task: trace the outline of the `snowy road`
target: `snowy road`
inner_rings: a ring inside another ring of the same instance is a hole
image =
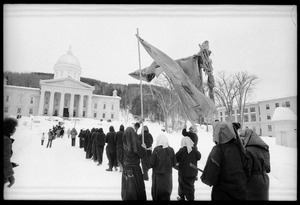
[[[71,139],[65,135],[64,138],[58,138],[53,141],[52,148],[46,148],[47,140],[45,141],[44,146],[40,146],[40,136],[37,130],[24,129],[20,129],[15,133],[14,153],[12,161],[19,163],[21,165],[14,169],[15,173],[16,183],[10,188],[4,187],[4,199],[23,200],[121,200],[121,173],[118,171],[109,172],[105,171],[108,162],[105,152],[103,158],[104,160],[102,166],[97,166],[93,160],[85,158],[85,154],[84,150],[78,147],[78,139],[76,142],[76,147],[71,147]],[[291,183],[293,179],[298,179],[294,176],[289,176],[291,181],[282,180],[280,174],[276,179],[276,175],[270,174],[270,200],[282,200],[286,201],[293,200],[297,200],[297,190],[296,183]],[[195,184],[195,200],[210,200],[211,188],[207,186],[199,180]],[[177,178],[177,170],[173,169],[173,191],[171,196],[171,200],[176,200],[177,196],[178,185]],[[150,168],[149,173],[150,180],[145,182],[146,188],[147,200],[152,200],[151,193],[151,178],[152,172]],[[278,165],[283,163],[275,164],[275,158],[273,167],[278,174],[286,171]],[[202,158],[199,165],[202,169],[207,157],[207,153],[202,152]],[[199,150],[204,150],[200,143]],[[281,151],[271,149],[271,158],[272,156],[272,151]],[[173,149],[177,152],[177,147]]]

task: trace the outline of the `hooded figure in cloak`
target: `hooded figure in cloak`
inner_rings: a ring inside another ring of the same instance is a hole
[[[123,138],[123,168],[122,177],[121,194],[122,200],[146,200],[146,194],[142,171],[140,165],[140,161],[146,154],[146,145],[140,143],[137,138],[137,134],[133,127],[127,127],[124,133]]]
[[[270,161],[269,146],[252,130],[248,128],[241,131],[240,137],[243,138],[245,148],[246,148],[247,152],[251,158],[252,163],[250,167],[251,171],[250,179],[248,179],[247,188],[246,187],[247,200],[269,200],[269,177],[266,173],[270,173]]]
[[[238,144],[236,139],[236,135],[232,124],[227,122],[220,121],[214,124],[213,135],[213,140],[216,145],[212,149],[208,157],[203,173],[201,177],[202,182],[209,186],[213,186],[211,196],[212,201],[219,200],[246,200],[246,191],[247,177],[243,165],[243,161],[240,148]]]

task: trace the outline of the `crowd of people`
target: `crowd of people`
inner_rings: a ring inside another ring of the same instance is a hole
[[[132,126],[125,127],[121,125],[116,133],[114,126],[110,126],[108,132],[104,133],[103,128],[81,129],[78,134],[76,128],[68,129],[68,139],[71,135],[71,146],[75,146],[76,137],[79,137],[79,148],[84,149],[86,159],[91,159],[100,166],[103,162],[103,153],[105,148],[108,161],[108,167],[106,171],[110,172],[114,170],[122,173],[121,186],[121,194],[122,200],[147,200],[146,196],[145,181],[149,181],[148,170],[152,169],[152,177],[151,195],[153,200],[170,200],[171,195],[173,188],[173,178],[172,176],[173,168],[178,170],[178,195],[177,199],[181,201],[186,200],[192,201],[195,200],[195,183],[198,179],[198,170],[202,172],[200,179],[205,184],[212,187],[211,198],[213,201],[218,200],[269,200],[269,179],[267,173],[270,173],[270,158],[268,145],[252,130],[248,128],[242,130],[239,123],[232,123],[220,121],[216,121],[213,126],[213,139],[215,145],[210,152],[205,165],[204,170],[197,169],[197,163],[201,158],[201,154],[197,147],[198,139],[195,128],[191,126],[188,132],[186,124],[182,131],[181,148],[176,152],[170,146],[167,137],[162,133],[157,136],[155,146],[153,146],[153,138],[147,126],[142,126],[140,135],[138,132],[141,124],[137,123]],[[4,184],[9,182],[9,187],[12,186],[15,180],[13,176],[13,164],[10,160],[12,153],[12,144],[13,140],[9,137],[16,131],[17,122],[13,119],[4,119]],[[55,137],[59,137],[63,136],[64,128],[59,125],[49,130],[47,147],[51,147],[52,141]],[[44,133],[42,139],[42,146],[44,139]]]

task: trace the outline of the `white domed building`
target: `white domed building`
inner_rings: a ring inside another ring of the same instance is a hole
[[[81,117],[108,120],[118,120],[119,118],[120,102],[121,98],[117,96],[117,90],[113,91],[112,96],[96,95],[92,93],[96,88],[80,81],[81,71],[81,67],[79,61],[73,54],[70,47],[66,54],[59,57],[54,67],[54,79],[46,80],[40,80],[40,89],[16,86],[12,86],[6,85],[6,81],[4,79],[4,116],[15,115],[22,115],[27,116],[32,115],[49,116],[72,117]]]

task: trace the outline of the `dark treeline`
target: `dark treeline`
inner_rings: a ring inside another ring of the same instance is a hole
[[[113,90],[117,90],[117,94],[120,98],[121,96],[120,107],[122,110],[126,110],[137,117],[141,115],[140,84],[130,84],[126,85],[122,84],[115,84],[103,82],[94,79],[82,77],[81,76],[80,81],[95,87],[93,94],[101,95],[105,95],[112,96]],[[4,72],[4,75],[7,79],[7,85],[19,86],[26,87],[36,88],[40,88],[40,80],[54,79],[54,74],[37,72],[28,73],[8,72]],[[158,120],[163,121],[163,116],[160,109],[157,101],[152,96],[150,90],[149,85],[143,84],[143,113],[145,118],[150,117],[154,121]],[[151,85],[155,88],[161,90],[167,90],[164,88]]]

